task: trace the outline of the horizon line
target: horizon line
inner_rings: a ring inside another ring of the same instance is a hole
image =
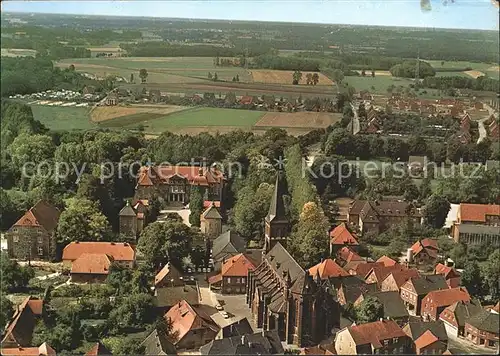
[[[173,17],[151,16],[118,15],[112,14],[87,14],[65,13],[52,13],[44,12],[22,11],[2,11],[2,15],[7,14],[28,14],[47,15],[70,16],[99,17],[127,18],[148,19],[194,20],[201,21],[235,22],[260,23],[294,24],[318,25],[341,26],[373,27],[388,28],[422,29],[430,29],[428,30],[437,29],[442,30],[465,31],[492,32],[498,32],[500,29],[481,29],[473,28],[431,27],[409,26],[385,25],[378,25],[362,24],[315,22],[297,21],[285,21],[275,20],[271,21],[267,20],[250,20],[230,19],[186,17]]]

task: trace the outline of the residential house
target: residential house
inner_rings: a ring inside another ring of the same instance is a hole
[[[349,268],[354,268],[354,265],[365,262],[365,259],[364,259],[355,252],[348,247],[349,246],[345,246],[338,250],[336,256],[336,260],[339,264],[340,265],[346,269]]]
[[[423,322],[420,318],[410,317],[409,322],[403,327],[403,331],[413,340],[413,348],[410,353],[421,354],[442,354],[448,349],[448,336],[443,322],[439,320],[435,321]]]
[[[396,271],[406,271],[407,269],[406,267],[400,264],[396,264],[391,266],[374,266],[371,271],[366,274],[365,279],[366,283],[370,284],[375,282],[380,289],[382,285],[382,282],[386,279],[389,274]]]
[[[373,294],[378,292],[376,284],[366,284],[365,282],[354,276],[352,279],[346,279],[341,282],[340,286],[336,289],[337,293],[336,297],[338,301],[341,306],[350,305],[354,304],[363,294]]]
[[[356,238],[348,229],[346,224],[343,223],[333,229],[329,234],[330,238],[330,254],[334,254],[340,249],[345,246],[349,246],[352,250],[358,250],[359,244]]]
[[[465,322],[465,335],[466,339],[471,341],[473,344],[497,350],[498,353],[500,331],[499,314],[492,311],[483,310],[473,316]]]
[[[393,225],[396,225],[408,219],[411,223],[420,224],[421,220],[421,214],[412,204],[401,201],[381,201],[377,200],[373,201],[360,200],[356,200],[350,207],[348,211],[348,222],[350,227],[358,230],[363,234],[370,233],[377,234],[385,231]]]
[[[452,227],[452,235],[455,241],[470,244],[487,244],[500,246],[500,205],[472,204],[461,203],[457,213],[457,218]]]
[[[144,228],[145,226],[145,219],[147,211],[146,207],[142,201],[139,201],[132,207],[129,202],[123,207],[119,213],[119,230],[121,234],[131,239],[136,240]]]
[[[398,262],[391,258],[385,255],[383,255],[375,262],[379,263],[383,263],[384,266],[387,267],[393,266],[397,264]]]
[[[165,331],[156,328],[142,341],[141,346],[144,347],[144,355],[152,356],[159,355],[177,355],[176,349],[174,345],[169,338]]]
[[[150,199],[155,196],[162,197],[165,202],[171,206],[183,206],[189,203],[190,192],[191,186],[197,186],[205,188],[206,193],[205,200],[221,201],[225,184],[225,179],[222,172],[215,167],[185,166],[174,166],[166,165],[164,166],[149,166],[141,167],[139,171],[135,193],[135,200]]]
[[[458,301],[445,308],[439,315],[439,319],[444,322],[445,327],[448,335],[455,337],[465,337],[465,325],[466,321],[470,319],[477,314],[483,310],[483,308],[479,301],[473,299],[469,301]]]
[[[463,116],[461,120],[460,125],[461,130],[465,132],[469,132],[470,130],[471,117],[470,117],[469,113],[466,112],[464,116]]]
[[[223,263],[221,273],[214,276],[210,277],[208,281],[211,289],[215,289],[219,291],[223,294],[238,294],[246,292],[246,287],[248,272],[256,268],[254,265],[243,253],[229,258]]]
[[[362,293],[353,304],[354,306],[358,306],[368,297],[374,298],[380,302],[383,306],[383,313],[384,319],[396,321],[400,326],[404,325],[409,319],[409,314],[403,302],[400,297],[399,293],[395,291],[380,292],[375,292]]]
[[[49,260],[55,258],[56,244],[55,237],[55,233],[59,218],[60,212],[57,208],[44,200],[40,200],[19,219],[14,224],[6,233],[8,257],[23,260]]]
[[[247,289],[247,304],[251,308],[254,321],[257,327],[266,331],[273,330],[278,330],[280,340],[299,346],[304,346],[318,343],[330,334],[331,329],[338,323],[340,314],[338,306],[333,297],[327,290],[322,280],[318,278],[314,279],[299,265],[282,245],[278,242],[263,257],[261,264],[254,271],[249,271]]]
[[[369,272],[376,266],[382,267],[384,266],[384,262],[367,262],[363,260],[364,261],[358,261],[355,263],[350,263],[343,266],[344,270],[346,270],[349,274],[358,276],[360,278],[364,279]]]
[[[249,106],[253,104],[253,97],[251,96],[242,96],[239,101],[240,104],[243,105],[247,105]]]
[[[229,337],[241,336],[253,333],[253,329],[249,322],[247,318],[242,318],[242,319],[235,321],[230,324],[223,326],[220,330],[215,339],[231,338]]]
[[[407,307],[410,315],[421,315],[421,307],[423,298],[432,291],[437,290],[448,289],[448,286],[443,275],[427,275],[422,277],[411,278],[400,287],[400,294],[402,299]]]
[[[467,290],[462,287],[457,288],[452,288],[448,289],[436,290],[430,292],[424,297],[422,301],[421,306],[422,317],[425,319],[438,320],[440,313],[447,307],[458,301],[470,301],[470,296]]]
[[[371,119],[370,119],[364,131],[365,133],[372,134],[378,133],[380,129],[380,125],[376,117],[375,117]]]
[[[461,144],[463,145],[467,145],[471,143],[472,137],[469,131],[461,131],[456,134],[456,137]]]
[[[110,106],[115,106],[117,105],[119,101],[118,94],[115,92],[110,92],[105,99],[105,105]]]
[[[214,262],[215,271],[220,271],[222,267],[222,263],[228,258],[239,254],[245,252],[247,243],[246,244],[246,240],[237,233],[230,230],[218,236],[213,242],[211,250],[211,255]]]
[[[108,256],[116,264],[126,268],[132,268],[135,264],[136,252],[134,247],[130,243],[114,242],[82,242],[77,241],[69,243],[63,250],[62,259],[64,265],[69,267],[77,259],[84,254],[100,254]]]
[[[201,295],[197,284],[187,284],[182,286],[166,287],[159,288],[155,289],[154,295],[154,299],[156,308],[163,312],[169,311],[172,307],[176,306],[179,302],[183,301],[187,303],[192,306],[196,306],[200,304]]]
[[[45,342],[38,347],[24,347],[20,346],[14,347],[2,348],[0,351],[0,355],[5,356],[56,356],[56,351],[50,346]]]
[[[72,262],[70,274],[72,283],[104,283],[109,273],[113,258],[105,254],[99,253],[82,253],[77,259]]]
[[[350,274],[340,267],[334,260],[330,259],[326,259],[314,266],[309,268],[308,272],[312,277],[316,277],[316,275],[319,275],[319,278],[323,280],[333,277],[346,276]]]
[[[6,348],[31,347],[33,332],[37,320],[42,317],[43,311],[44,309],[43,300],[37,299],[30,296],[25,298],[22,303],[18,305],[12,318],[3,332],[3,338],[1,342],[2,351]]]
[[[210,206],[203,211],[200,217],[200,228],[202,233],[210,239],[214,239],[222,233],[222,217],[214,202],[212,202]]]
[[[218,325],[212,320],[210,316],[200,309],[192,305],[185,301],[178,301],[164,316],[165,320],[172,322],[172,332],[177,336],[174,344],[177,350],[181,350],[185,349],[189,350],[196,349],[214,340],[219,330]]]
[[[183,286],[185,284],[184,277],[183,273],[169,262],[155,275],[154,287],[158,290],[158,288]]]
[[[108,356],[113,354],[100,342],[96,342],[92,347],[85,355],[86,356],[91,356],[106,355]]]
[[[434,264],[437,259],[439,250],[437,244],[437,240],[432,239],[428,238],[425,238],[420,240],[420,239],[411,246],[412,253],[413,257],[413,262],[418,265],[425,264]]]
[[[453,267],[444,265],[445,264],[438,263],[435,268],[434,273],[436,274],[440,274],[444,276],[447,283],[450,288],[455,288],[460,286],[461,284],[461,274],[454,268]]]
[[[285,352],[282,345],[277,330],[266,331],[220,339],[215,340],[201,347],[199,351],[201,355],[279,355]]]
[[[374,322],[351,326],[343,329],[336,334],[335,339],[335,347],[337,354],[342,355],[375,354],[402,354],[407,353],[411,348],[411,340],[403,331],[395,321],[388,320]]]
[[[383,291],[395,291],[399,293],[403,285],[411,278],[419,278],[420,276],[418,270],[414,269],[403,269],[401,270],[396,270],[389,273],[385,279],[384,278],[379,288]]]
[[[264,220],[264,250],[267,252],[271,250],[277,242],[286,248],[288,237],[291,231],[291,224],[289,214],[286,208],[285,200],[288,195],[285,178],[283,170],[278,170],[276,177],[276,180],[268,212]]]

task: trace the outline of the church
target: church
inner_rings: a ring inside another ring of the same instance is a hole
[[[251,309],[253,318],[256,325],[266,331],[276,330],[281,340],[301,347],[318,344],[330,336],[333,328],[339,326],[339,318],[340,314],[338,304],[323,283],[319,275],[311,276],[308,271],[303,269],[286,250],[287,240],[291,231],[291,223],[284,201],[284,197],[287,193],[284,172],[278,171],[277,176],[268,214],[265,219],[265,232],[264,255],[261,263],[255,270],[249,271],[246,295],[246,302]]]

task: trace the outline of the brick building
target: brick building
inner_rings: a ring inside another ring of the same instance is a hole
[[[326,259],[318,264],[308,269],[309,274],[313,277],[319,276],[319,278],[323,280],[334,277],[345,276],[349,276],[349,273],[347,272],[341,267],[332,259]]]
[[[361,200],[356,200],[348,210],[348,219],[349,227],[360,231],[361,234],[371,233],[378,234],[387,230],[393,225],[399,224],[408,219],[411,223],[420,224],[421,220],[421,213],[412,205],[406,202],[377,200],[373,201]]]
[[[110,268],[113,261],[112,257],[105,254],[89,253],[83,253],[75,260],[72,263],[70,274],[71,276],[71,281],[75,283],[104,283],[110,271]]]
[[[131,239],[136,240],[144,228],[146,224],[146,220],[147,208],[142,201],[139,201],[132,207],[129,202],[123,207],[119,213],[119,230],[121,234]]]
[[[329,234],[330,238],[330,254],[333,255],[340,249],[345,246],[349,246],[352,250],[358,250],[359,244],[356,238],[348,229],[346,224],[343,223],[333,229]]]
[[[500,245],[500,205],[474,204],[469,204],[461,203],[457,213],[457,218],[452,227],[452,236],[456,242],[462,242],[468,244],[490,244],[498,246]]]
[[[222,217],[214,202],[212,202],[209,207],[206,208],[202,213],[200,217],[200,228],[202,233],[210,239],[214,239],[219,236],[222,232]]]
[[[175,206],[185,206],[189,201],[191,186],[197,186],[205,188],[205,199],[219,202],[222,200],[222,196],[225,183],[225,179],[222,172],[215,168],[200,167],[198,166],[149,166],[140,168],[135,194],[135,199],[139,200],[146,199],[150,199],[156,196],[161,197],[168,205]]]
[[[223,294],[242,294],[246,293],[246,289],[248,272],[256,268],[254,265],[243,253],[229,258],[223,263],[221,273],[218,274],[209,278],[209,282],[210,288],[218,291]]]
[[[315,345],[330,335],[332,328],[339,325],[339,311],[338,306],[333,297],[324,286],[323,281],[319,278],[313,279],[292,257],[280,243],[276,243],[264,257],[259,266],[254,271],[249,271],[246,298],[256,325],[264,330],[277,330],[282,341],[299,346]]]
[[[6,233],[8,254],[9,258],[13,258],[23,260],[49,260],[55,258],[56,246],[55,233],[59,218],[60,212],[57,208],[44,200],[40,200],[19,219]]]
[[[44,312],[44,307],[43,300],[37,299],[30,296],[22,301],[22,303],[18,305],[15,312],[7,326],[3,332],[3,337],[1,344],[2,349],[7,348],[29,347],[31,344],[33,336],[33,331],[37,322],[42,316]]]
[[[438,250],[437,240],[432,239],[428,238],[424,238],[415,242],[411,247],[413,255],[413,262],[418,265],[425,264],[434,264],[438,256]]]
[[[411,316],[412,315],[421,315],[421,311],[422,301],[425,296],[432,291],[436,290],[449,289],[443,275],[427,275],[408,279],[400,288],[400,294]]]
[[[465,322],[465,335],[466,339],[471,341],[473,344],[497,350],[498,353],[499,343],[500,328],[499,321],[499,314],[495,312],[491,311],[482,310]]]
[[[439,274],[443,275],[446,281],[446,282],[450,288],[455,288],[460,286],[461,284],[461,274],[454,268],[453,267],[444,265],[445,264],[438,263],[435,268],[434,271],[435,274]]]
[[[114,263],[123,267],[130,268],[134,267],[136,255],[135,249],[130,243],[112,242],[80,242],[72,242],[63,249],[62,259],[65,266],[69,266],[83,254],[102,254],[106,255],[112,259]]]
[[[411,353],[418,354],[443,354],[448,348],[448,336],[443,322],[439,320],[437,321],[433,321],[423,322],[420,318],[410,317],[409,322],[403,327],[403,331],[414,341],[412,351]]]
[[[470,301],[458,301],[445,308],[439,315],[439,319],[443,321],[448,334],[457,337],[465,337],[465,322],[475,315],[483,310],[483,309],[479,301],[472,300]]]
[[[403,331],[396,322],[385,320],[347,327],[338,332],[335,338],[335,347],[337,354],[342,355],[375,354],[403,354],[408,353],[411,348],[412,341]]]
[[[466,289],[462,287],[458,287],[460,288],[455,288],[431,291],[422,299],[421,306],[421,311],[423,319],[434,320],[432,321],[438,320],[441,312],[447,307],[458,301],[470,301],[470,296]]]

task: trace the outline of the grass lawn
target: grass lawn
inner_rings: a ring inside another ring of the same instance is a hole
[[[62,107],[52,106],[32,105],[31,108],[35,119],[39,121],[51,130],[59,131],[72,130],[82,130],[95,129],[97,126],[90,121],[89,108],[81,107]]]
[[[249,128],[255,124],[266,112],[234,109],[204,108],[197,108],[195,109],[172,113],[159,118],[141,122],[145,127],[145,132],[154,132],[159,133],[171,129],[188,127],[211,126],[215,127],[220,126],[231,126],[236,127]]]

